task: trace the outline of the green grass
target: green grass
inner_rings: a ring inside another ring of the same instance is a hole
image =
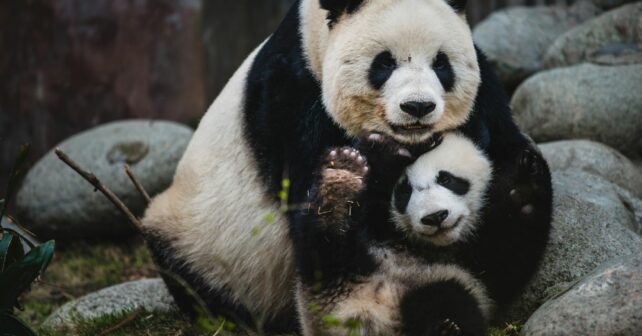
[[[80,243],[69,246],[60,247],[49,267],[40,281],[33,285],[32,290],[21,299],[24,309],[18,315],[31,325],[36,326],[40,325],[49,314],[66,302],[103,288],[123,282],[158,276],[148,252],[144,245],[139,240],[131,240],[121,244],[107,243]]]
[[[81,320],[75,321],[73,329],[66,328],[54,330],[50,329],[43,329],[39,330],[39,335],[44,336],[96,335],[109,335],[114,336],[137,335],[151,335],[168,336],[189,335],[198,336],[204,334],[192,329],[189,322],[184,319],[179,313],[166,313],[164,314],[145,312],[138,313],[134,312],[126,312],[116,315],[107,316],[91,320]]]

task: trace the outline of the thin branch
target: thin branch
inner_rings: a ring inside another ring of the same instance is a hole
[[[125,215],[139,230],[142,226],[140,221],[130,210],[112,191],[102,184],[100,180],[93,174],[84,170],[75,162],[64,153],[60,148],[56,148],[55,152],[58,157],[61,160],[75,171],[102,193]]]
[[[105,330],[98,335],[99,336],[104,336],[109,335],[131,322],[135,319],[141,314],[142,310],[143,309],[137,309],[128,316],[115,325]]]
[[[136,188],[140,193],[146,201],[148,204],[152,201],[149,195],[140,181],[131,168],[128,164],[125,164],[125,170],[128,176]]]

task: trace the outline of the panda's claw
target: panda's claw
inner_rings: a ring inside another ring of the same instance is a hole
[[[518,161],[518,169],[521,176],[528,177],[533,177],[538,176],[542,172],[542,168],[540,162],[541,160],[537,153],[530,149],[526,149],[519,154]]]
[[[462,331],[460,327],[453,321],[449,319],[445,319],[437,328],[437,333],[435,334],[442,336],[455,336],[462,335]]]
[[[356,149],[349,147],[344,147],[342,148],[330,150],[325,161],[324,168],[328,168],[347,171],[355,175],[360,178],[364,177],[368,170],[368,165],[364,156]]]

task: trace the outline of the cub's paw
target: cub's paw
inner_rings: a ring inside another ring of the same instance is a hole
[[[541,191],[538,185],[540,178],[545,171],[545,163],[538,153],[530,149],[526,149],[520,153],[517,159],[517,171],[516,186],[510,193],[511,201],[520,209],[520,213],[527,216],[533,214],[536,210],[534,205]]]
[[[343,217],[351,214],[354,207],[358,206],[357,199],[359,195],[365,188],[365,183],[364,178],[368,174],[369,170],[366,159],[362,156],[358,150],[348,147],[331,149],[327,155],[321,171],[321,178],[319,186],[319,215],[328,215],[332,214],[332,217]]]
[[[372,162],[376,162],[377,164],[398,161],[398,160],[411,162],[413,158],[413,155],[408,147],[401,144],[389,137],[378,133],[371,133],[359,139],[357,143],[357,146],[362,153]]]
[[[456,336],[463,335],[461,328],[454,322],[450,319],[446,319],[437,326],[434,334],[440,336]]]
[[[326,157],[324,168],[325,169],[343,170],[362,178],[368,173],[369,169],[366,159],[358,150],[350,147],[344,147],[342,148],[337,148],[330,150]]]

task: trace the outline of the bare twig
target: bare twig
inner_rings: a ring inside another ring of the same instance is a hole
[[[128,176],[136,188],[144,198],[148,204],[152,201],[149,195],[136,175],[128,164],[125,164],[125,170]]]
[[[131,223],[135,225],[139,230],[142,226],[140,221],[131,211],[112,191],[102,184],[100,180],[93,174],[84,170],[74,161],[65,154],[60,148],[56,148],[55,152],[58,157],[61,160],[75,171],[102,193],[129,219]]]
[[[142,310],[143,309],[137,309],[128,316],[115,325],[101,332],[98,336],[104,336],[109,335],[113,333],[127,324],[131,322],[135,319],[141,314]]]

